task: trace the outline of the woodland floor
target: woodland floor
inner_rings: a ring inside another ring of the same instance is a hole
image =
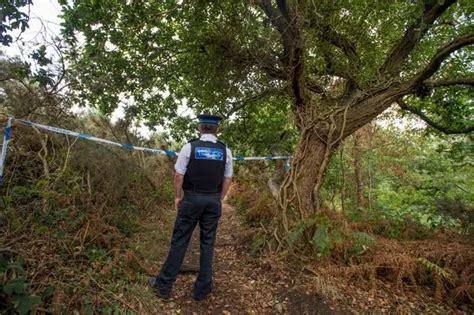
[[[141,314],[368,314],[390,313],[395,314],[421,313],[426,314],[461,314],[470,311],[451,308],[445,304],[439,302],[421,292],[411,293],[402,292],[389,284],[379,286],[375,289],[354,285],[345,285],[337,279],[319,276],[317,270],[301,262],[290,265],[271,257],[255,258],[249,255],[248,244],[253,232],[240,224],[233,208],[228,205],[224,205],[217,238],[214,268],[214,293],[203,302],[195,302],[192,297],[192,289],[196,274],[193,270],[197,268],[199,260],[199,247],[198,234],[194,233],[183,268],[189,270],[180,274],[174,287],[172,296],[167,302],[157,298],[146,285],[147,276],[156,274],[167,254],[175,213],[167,212],[166,216],[151,216],[144,222],[142,231],[136,235],[132,241],[136,256],[140,261],[143,272],[121,299],[127,302],[130,309]]]

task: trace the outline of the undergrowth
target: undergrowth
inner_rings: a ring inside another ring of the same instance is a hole
[[[314,265],[318,273],[324,276],[337,278],[346,283],[365,287],[369,290],[376,290],[381,283],[394,283],[400,290],[420,292],[421,288],[437,299],[453,305],[472,305],[474,301],[474,249],[469,237],[443,227],[430,229],[408,215],[401,217],[388,216],[381,210],[360,208],[343,211],[326,208],[308,219],[297,223],[291,228],[286,243],[286,250],[277,254],[288,260],[303,258],[304,262]],[[237,174],[237,183],[233,189],[230,201],[236,208],[243,222],[254,228],[254,233],[249,242],[249,250],[255,255],[271,254],[275,247],[269,244],[275,240],[271,234],[270,226],[277,210],[276,205],[267,189],[265,179],[269,176],[243,166]]]
[[[172,194],[171,176],[172,162],[166,158],[102,146],[94,143],[39,131],[27,126],[15,124],[11,146],[9,152],[4,186],[2,187],[0,205],[0,308],[8,313],[26,314],[32,310],[48,313],[68,313],[79,312],[85,314],[102,313],[107,314],[134,309],[122,296],[143,269],[140,263],[129,246],[128,240],[139,228],[139,219],[152,212],[159,212],[171,206]],[[103,137],[123,142],[141,143],[146,146],[158,147],[163,144],[157,141],[145,143],[119,124],[111,125],[107,120],[92,116],[81,118],[66,116],[61,120],[64,127],[91,133]],[[52,114],[50,120],[43,115],[33,115],[27,118],[47,124],[55,124],[56,117]]]

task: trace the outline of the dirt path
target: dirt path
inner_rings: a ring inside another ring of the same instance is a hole
[[[326,272],[324,276],[316,270],[311,268],[311,261],[297,265],[279,261],[278,256],[267,256],[254,259],[249,255],[249,246],[253,233],[246,227],[240,224],[233,208],[228,205],[224,205],[217,236],[214,269],[214,293],[204,301],[197,302],[192,299],[192,290],[199,263],[199,244],[198,233],[194,234],[185,260],[184,269],[188,271],[180,273],[173,290],[171,300],[163,301],[155,296],[146,284],[147,276],[155,276],[167,254],[175,216],[173,211],[150,215],[141,225],[141,231],[131,241],[131,246],[142,272],[138,274],[135,280],[127,284],[128,290],[115,296],[117,300],[139,314],[322,314],[326,315],[339,314],[402,314],[413,313],[436,314],[465,314],[469,313],[451,308],[418,291],[404,291],[389,283],[381,283],[372,289],[365,283],[346,284],[340,279],[333,277]]]
[[[145,285],[147,275],[143,274],[132,290],[132,296],[127,298],[135,301],[136,309],[139,313],[160,314],[268,314],[272,313],[315,314],[329,314],[334,313],[319,296],[302,291],[281,271],[277,272],[266,266],[261,265],[250,257],[242,248],[242,238],[247,232],[238,222],[232,206],[224,205],[223,211],[218,231],[214,269],[214,292],[209,298],[201,302],[195,302],[192,298],[192,290],[196,274],[195,272],[186,272],[179,275],[170,300],[163,301],[155,297]],[[136,250],[143,259],[141,263],[147,271],[151,274],[158,270],[167,253],[172,224],[163,223],[163,218],[150,218],[143,232],[134,241],[136,245]],[[185,259],[185,269],[195,269],[199,261],[199,246],[197,234],[195,234]],[[167,222],[172,222],[175,214],[171,214]],[[167,233],[162,233],[163,229],[167,229]]]

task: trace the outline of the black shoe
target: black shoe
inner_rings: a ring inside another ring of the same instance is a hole
[[[204,295],[206,296],[193,296],[193,299],[196,301],[201,301],[205,299],[207,299],[205,298],[209,295]]]
[[[153,290],[156,295],[160,298],[164,300],[168,300],[170,298],[171,294],[171,292],[164,292],[157,287],[156,286],[156,278],[154,277],[149,277],[147,283],[148,281],[148,284]]]
[[[198,295],[194,294],[193,297],[195,301],[201,301],[207,298],[210,294],[209,292],[208,294],[202,295]]]

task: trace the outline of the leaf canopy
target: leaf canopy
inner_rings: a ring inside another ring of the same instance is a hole
[[[121,105],[125,106],[127,115],[146,120],[150,126],[161,125],[173,128],[180,133],[192,126],[182,114],[186,107],[195,113],[205,111],[247,121],[247,131],[257,134],[265,127],[255,121],[259,119],[275,125],[276,129],[286,129],[293,98],[289,86],[288,67],[285,63],[285,38],[274,21],[266,14],[264,4],[272,1],[183,1],[169,0],[152,1],[79,0],[71,2],[61,1],[64,21],[63,32],[69,45],[69,56],[78,100],[97,107],[108,114]],[[288,1],[287,10],[298,8],[301,15],[299,28],[304,39],[304,77],[307,82],[313,82],[337,99],[338,92],[333,83],[339,79],[351,81],[362,90],[370,90],[371,86],[379,84],[378,77],[382,68],[394,65],[384,63],[411,27],[417,32],[417,41],[402,65],[397,80],[410,79],[426,67],[439,49],[453,38],[474,33],[474,4],[470,1],[431,1],[308,0],[304,1]],[[429,100],[417,99],[414,106],[423,106],[423,110],[440,120],[448,123],[454,118],[462,122],[472,118],[472,92],[461,92],[457,86],[428,92]],[[449,55],[432,79],[472,76],[474,54],[472,46],[466,46]],[[420,20],[427,7],[446,4],[439,18]],[[287,1],[276,1],[276,6]],[[423,23],[433,22],[429,27]]]

